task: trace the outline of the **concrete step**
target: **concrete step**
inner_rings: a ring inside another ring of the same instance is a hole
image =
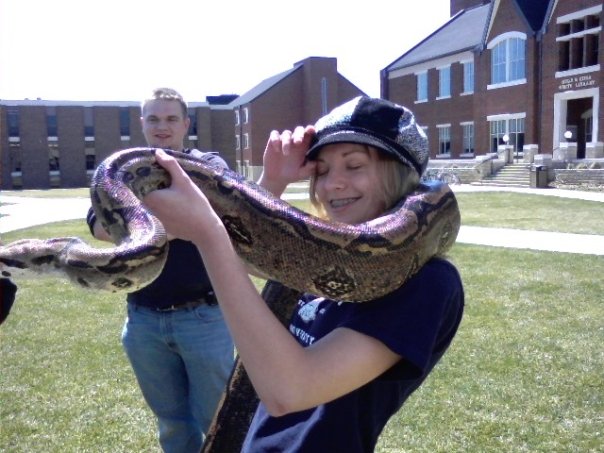
[[[478,185],[501,187],[519,187],[524,188],[530,186],[530,170],[525,164],[519,163],[512,164],[508,164],[502,168],[495,174],[488,177],[479,182]]]
[[[503,187],[511,187],[526,188],[530,187],[530,184],[525,182],[514,182],[487,180],[483,180],[478,182],[473,182],[472,185],[482,186]]]

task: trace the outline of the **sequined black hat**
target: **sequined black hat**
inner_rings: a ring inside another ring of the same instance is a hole
[[[389,154],[414,169],[421,176],[427,166],[429,157],[427,137],[421,128],[417,125],[413,113],[404,107],[383,99],[360,96],[336,108],[318,120],[315,126],[316,132],[316,137],[306,155],[308,159],[314,159],[323,146],[336,143],[358,143],[372,146]]]

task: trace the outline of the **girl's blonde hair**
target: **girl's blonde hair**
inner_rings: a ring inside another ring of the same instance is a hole
[[[378,171],[382,176],[381,180],[382,184],[381,188],[382,196],[386,209],[390,209],[399,201],[415,189],[419,185],[420,178],[416,170],[406,165],[378,149],[374,148],[378,157]],[[318,200],[316,196],[316,185],[317,177],[316,172],[310,177],[309,194],[311,203],[320,217],[326,218],[326,213],[323,206]],[[362,145],[369,151],[370,146]]]

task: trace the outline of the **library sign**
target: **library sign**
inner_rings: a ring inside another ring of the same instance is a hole
[[[562,79],[560,84],[558,88],[560,90],[569,90],[578,89],[595,85],[595,80],[592,79],[592,75],[579,75]]]

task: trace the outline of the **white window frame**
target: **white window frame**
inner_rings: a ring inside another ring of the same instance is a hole
[[[439,78],[439,95],[436,99],[438,100],[443,99],[447,99],[451,98],[451,65],[449,65],[438,68]]]
[[[439,158],[451,157],[451,123],[443,124],[436,125],[438,132],[438,149],[436,157]],[[445,147],[445,151],[443,153],[443,146]]]
[[[250,145],[249,140],[249,133],[244,133],[243,136],[243,149],[249,149]]]
[[[463,140],[462,138],[463,148],[463,152],[460,156],[466,157],[470,157],[475,155],[475,129],[474,122],[470,121],[471,122],[461,122],[460,125],[462,128]]]
[[[474,60],[468,60],[460,63],[463,65],[463,91],[460,95],[468,95],[474,93],[475,72],[474,65]]]
[[[243,110],[243,124],[248,124],[249,122],[249,109],[248,107],[244,107]]]
[[[487,47],[491,52],[491,84],[487,85],[487,90],[519,85],[527,83],[526,74],[526,46],[527,34],[519,32],[509,32],[498,36],[488,43]],[[496,82],[493,80],[494,72],[494,66],[495,62],[494,57],[496,51],[500,51],[504,53],[504,58],[502,63],[504,66],[504,80]],[[519,43],[517,40],[523,41],[523,45],[522,66],[515,62],[519,60],[512,60],[513,56],[513,44]],[[519,67],[523,69],[520,77],[512,78],[512,70]]]
[[[493,138],[497,137],[497,146],[504,144],[501,138],[507,134],[510,139],[507,145],[513,145],[516,153],[522,152],[524,150],[518,148],[518,138],[519,134],[526,135],[526,112],[521,113],[493,115],[487,116],[487,121],[489,124],[489,148],[490,152],[495,152],[498,150],[493,148]],[[497,122],[504,127],[493,135],[492,126],[492,122]],[[522,130],[512,130],[510,123],[517,125],[522,123]],[[519,124],[518,120],[522,120]]]
[[[415,103],[420,103],[428,101],[428,72],[426,71],[415,73],[416,77],[416,99]]]

